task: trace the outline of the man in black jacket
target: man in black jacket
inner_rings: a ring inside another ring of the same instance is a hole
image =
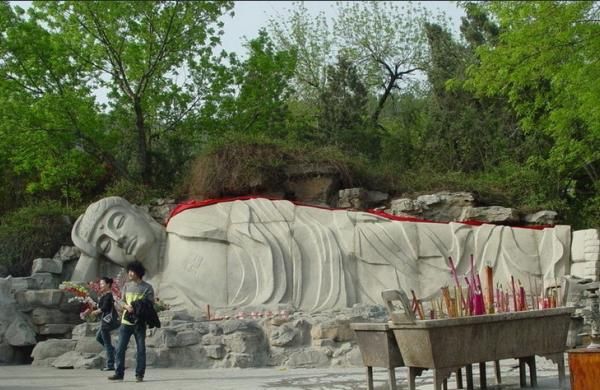
[[[154,292],[153,287],[142,279],[145,274],[145,269],[141,262],[136,260],[126,265],[126,269],[128,272],[129,282],[123,287],[121,305],[124,310],[119,333],[119,341],[116,353],[116,365],[115,374],[107,379],[112,380],[123,380],[125,367],[125,355],[129,341],[132,335],[135,337],[136,345],[136,382],[142,382],[145,374],[146,362],[146,349],[145,345],[146,329],[146,323],[135,316],[134,304],[138,301],[147,301],[152,306],[154,302]]]

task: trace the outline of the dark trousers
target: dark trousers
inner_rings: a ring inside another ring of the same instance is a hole
[[[128,344],[132,335],[134,336],[136,343],[136,348],[137,352],[136,359],[136,377],[144,377],[146,365],[146,350],[145,346],[146,328],[146,323],[139,323],[135,325],[122,324],[119,329],[119,340],[116,352],[116,366],[115,375],[120,376],[124,376],[125,366],[125,356]]]
[[[115,365],[115,350],[112,344],[110,330],[100,328],[96,335],[96,340],[105,348],[107,360],[106,367],[110,369],[114,369]]]

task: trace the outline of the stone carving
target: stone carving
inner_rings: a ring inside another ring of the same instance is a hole
[[[573,243],[571,257],[572,257],[571,274],[581,278],[589,278],[596,281],[600,276],[600,229],[587,229],[574,232],[572,238]]]
[[[506,282],[512,274],[527,286],[530,279],[537,278],[553,282],[568,271],[570,227],[562,226],[540,230],[512,228],[506,226],[399,222],[369,213],[301,206],[282,200],[255,199],[230,201],[186,210],[172,217],[166,229],[122,198],[112,197],[93,203],[77,221],[72,232],[73,241],[83,254],[75,269],[74,279],[88,280],[98,276],[105,258],[120,266],[133,259],[142,260],[148,269],[148,276],[162,299],[177,308],[200,309],[207,303],[219,307],[286,303],[310,311],[351,306],[355,303],[379,303],[381,290],[402,286],[406,291],[414,290],[419,297],[426,299],[438,294],[440,286],[452,284],[447,258],[452,255],[461,274],[469,271],[469,255],[474,254],[478,270],[490,265],[494,268],[497,281]]]

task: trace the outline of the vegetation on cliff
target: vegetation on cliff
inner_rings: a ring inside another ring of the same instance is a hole
[[[457,36],[451,33],[444,18],[411,3],[354,2],[340,4],[336,20],[311,15],[301,2],[246,43],[246,53],[226,53],[218,50],[224,19],[233,8],[233,2],[38,2],[25,10],[18,4],[0,3],[0,229],[25,232],[22,241],[35,242],[38,231],[19,228],[19,219],[47,200],[60,203],[67,214],[106,194],[122,194],[138,202],[151,195],[188,196],[224,196],[272,190],[285,177],[286,168],[295,163],[326,163],[337,168],[348,185],[362,185],[396,194],[444,189],[475,191],[489,203],[500,203],[525,210],[556,209],[564,222],[579,228],[600,226],[600,113],[600,60],[600,8],[595,1],[565,2],[554,1],[460,2],[466,13]],[[13,263],[18,249],[0,249],[0,262]],[[0,248],[9,248],[8,233],[2,233]]]

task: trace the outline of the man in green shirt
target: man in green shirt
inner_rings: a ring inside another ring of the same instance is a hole
[[[125,355],[130,338],[133,335],[135,339],[137,352],[136,359],[136,382],[142,382],[145,374],[146,362],[146,350],[145,346],[146,328],[146,323],[135,315],[133,303],[140,300],[147,300],[153,304],[155,299],[153,287],[142,279],[145,274],[145,269],[142,263],[137,260],[127,264],[126,268],[129,280],[124,286],[120,303],[123,310],[123,314],[119,331],[119,341],[116,353],[116,365],[115,374],[107,379],[112,380],[123,380],[125,367]]]

